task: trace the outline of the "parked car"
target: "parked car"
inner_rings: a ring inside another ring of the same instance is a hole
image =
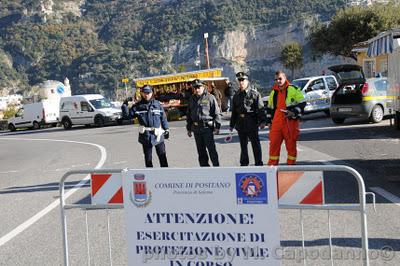
[[[355,117],[368,119],[375,124],[382,121],[384,116],[389,114],[389,110],[387,107],[390,100],[387,96],[388,86],[388,82],[387,78],[372,78],[366,79],[361,66],[355,65],[336,65],[328,68],[337,75],[340,84],[337,90],[333,93],[330,110],[332,121],[335,123],[340,124],[344,122],[346,118]]]
[[[24,104],[17,112],[14,117],[8,119],[8,128],[10,131],[14,131],[18,128],[27,128],[38,129],[43,126],[47,125],[51,125],[56,126],[58,122],[59,110],[59,100],[45,100],[36,103]]]
[[[338,86],[338,82],[335,76],[331,75],[326,76],[319,76],[307,77],[294,80],[290,83],[301,89],[307,103],[305,109],[305,113],[310,113],[322,111],[329,115],[329,109],[330,105],[331,97],[334,91]],[[268,101],[268,97],[262,97],[263,101],[266,105]]]
[[[293,80],[292,84],[300,88],[302,92],[305,97],[307,104],[304,111],[306,113],[310,113],[324,111],[329,116],[329,109],[330,105],[331,97],[334,91],[338,87],[338,83],[334,75],[330,75],[328,76],[317,76],[309,77],[298,79]]]
[[[103,126],[108,123],[111,123],[115,122],[119,123],[121,118],[121,109],[113,107],[111,103],[101,95],[97,94],[89,94],[87,95],[78,95],[67,97],[62,97],[60,101],[60,120],[62,124],[65,129],[70,129],[74,125],[82,125],[89,126],[93,124],[97,126]]]

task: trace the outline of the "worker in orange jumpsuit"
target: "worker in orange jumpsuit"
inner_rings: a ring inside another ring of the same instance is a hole
[[[304,108],[306,104],[304,97],[300,89],[294,86],[289,83],[284,72],[278,70],[275,74],[275,83],[272,91],[269,97],[267,108],[268,125],[270,129],[269,137],[270,141],[269,160],[267,165],[278,165],[279,163],[280,151],[282,143],[284,140],[287,151],[287,164],[292,165],[296,164],[297,154],[296,144],[299,136],[299,119],[304,111]]]

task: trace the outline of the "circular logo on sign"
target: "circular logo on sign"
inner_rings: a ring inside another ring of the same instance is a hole
[[[261,192],[263,187],[263,183],[261,179],[258,176],[254,175],[245,175],[240,181],[240,186],[241,190],[245,196],[250,197],[257,197]]]
[[[57,88],[57,93],[59,94],[63,94],[65,90],[64,87],[65,86],[59,85]]]

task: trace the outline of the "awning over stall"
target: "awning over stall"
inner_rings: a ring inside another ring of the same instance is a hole
[[[204,79],[222,77],[222,68],[215,68],[211,69],[196,71],[181,73],[166,75],[150,77],[145,78],[135,79],[136,87],[141,87],[145,85],[153,85],[170,84],[190,81],[194,79]]]
[[[367,53],[368,57],[375,57],[380,55],[392,53],[394,48],[394,40],[400,37],[400,29],[395,29],[389,31],[383,32],[368,41],[368,48]]]

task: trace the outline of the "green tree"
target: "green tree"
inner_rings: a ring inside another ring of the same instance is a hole
[[[323,54],[328,53],[339,56],[350,57],[356,59],[355,55],[351,51],[355,44],[369,39],[375,36],[382,31],[400,26],[400,19],[398,15],[400,12],[400,5],[392,3],[385,5],[375,5],[368,7],[361,7],[357,6],[339,10],[329,24],[315,23],[311,30],[310,38],[309,37],[314,56],[319,56]]]
[[[295,69],[300,69],[303,65],[303,55],[302,48],[300,44],[296,42],[292,42],[285,45],[282,50],[281,55],[281,60],[283,64],[285,67],[290,69],[291,71],[291,77],[293,80],[294,76],[294,73]]]

